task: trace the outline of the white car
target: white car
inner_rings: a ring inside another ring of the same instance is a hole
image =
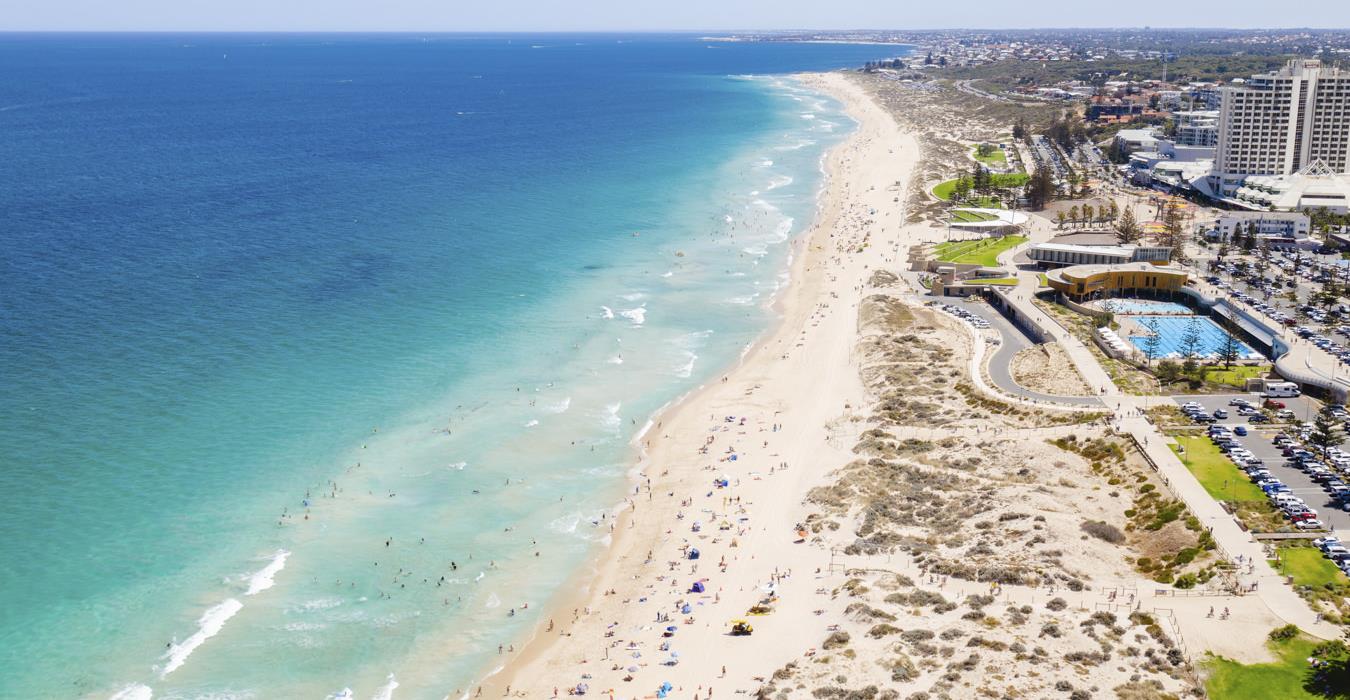
[[[1308,519],[1295,522],[1294,525],[1296,529],[1305,530],[1321,530],[1325,529],[1325,525],[1320,520],[1314,519]]]

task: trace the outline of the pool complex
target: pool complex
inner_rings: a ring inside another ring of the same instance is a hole
[[[1182,341],[1192,320],[1197,319],[1199,323],[1200,341],[1199,357],[1217,357],[1217,349],[1229,333],[1207,317],[1191,315],[1184,316],[1124,316],[1143,329],[1146,323],[1156,326],[1159,338],[1157,357],[1164,358],[1173,357],[1177,358],[1182,357]],[[1238,340],[1238,358],[1243,359],[1260,359],[1265,356]],[[1129,335],[1130,342],[1143,352],[1148,335]]]
[[[1131,299],[1110,299],[1098,302],[1098,308],[1122,314],[1141,314],[1192,315],[1193,311],[1184,304],[1174,302]]]

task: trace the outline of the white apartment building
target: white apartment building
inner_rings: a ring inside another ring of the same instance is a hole
[[[1173,115],[1176,122],[1175,141],[1176,145],[1215,148],[1218,142],[1218,133],[1219,111],[1202,110],[1177,112]]]
[[[1218,218],[1216,225],[1216,235],[1223,240],[1232,241],[1235,233],[1247,231],[1249,226],[1255,225],[1255,232],[1258,237],[1286,239],[1293,241],[1309,238],[1310,216],[1296,212],[1228,212]]]
[[[1231,196],[1249,175],[1292,175],[1318,160],[1332,172],[1341,173],[1350,171],[1350,72],[1310,59],[1297,59],[1276,72],[1254,76],[1245,82],[1223,88],[1218,125],[1218,142],[1212,187],[1223,196]]]

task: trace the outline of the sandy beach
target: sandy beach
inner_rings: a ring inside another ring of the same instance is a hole
[[[538,698],[568,696],[714,698],[736,693],[778,697],[805,687],[820,697],[1039,697],[1071,691],[1084,698],[1111,688],[1119,697],[1164,698],[1198,685],[1190,660],[1207,649],[1239,660],[1264,661],[1264,651],[1238,641],[1282,622],[1260,596],[1232,596],[1240,571],[1225,569],[1199,521],[1105,411],[1029,405],[999,394],[980,379],[987,338],[951,314],[927,307],[908,264],[911,248],[943,239],[944,229],[914,215],[916,179],[931,168],[952,121],[936,127],[906,106],[898,88],[854,73],[802,75],[802,81],[842,102],[859,127],[826,158],[827,180],[814,226],[795,242],[790,284],[777,301],[782,321],[722,377],[665,412],[645,436],[627,509],[616,519],[613,544],[542,617],[530,641],[502,650],[501,663],[483,686],[459,690],[465,696]],[[1026,380],[1049,391],[1082,392],[1083,382],[1051,348],[1037,348],[1016,367]],[[1185,597],[1160,597],[1153,562],[1167,562],[1168,576],[1190,576],[1211,592]],[[732,636],[733,619],[753,625],[753,635]]]
[[[795,242],[790,284],[777,301],[783,320],[720,380],[704,387],[664,414],[646,435],[638,485],[617,524],[615,540],[582,590],[552,611],[535,635],[483,689],[484,696],[550,697],[584,682],[593,692],[625,697],[651,696],[666,681],[683,697],[755,688],[755,676],[798,655],[816,640],[802,631],[823,626],[806,603],[819,585],[817,572],[829,571],[831,552],[802,542],[795,532],[807,513],[802,498],[831,470],[848,461],[860,428],[855,411],[866,400],[856,353],[858,311],[871,270],[896,263],[907,181],[919,156],[917,142],[842,74],[803,75],[804,82],[842,101],[859,128],[827,156],[827,186],[813,227]],[[750,618],[756,628],[753,637],[729,637],[729,622],[770,596],[777,598],[775,614]],[[700,551],[698,560],[688,559],[691,547]],[[704,592],[690,592],[700,582]]]

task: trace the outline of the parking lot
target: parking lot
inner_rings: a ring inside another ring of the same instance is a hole
[[[1237,415],[1235,407],[1229,404],[1234,399],[1244,399],[1259,406],[1266,400],[1257,393],[1235,393],[1218,395],[1182,395],[1170,397],[1178,406],[1187,402],[1195,402],[1201,404],[1210,415],[1215,415],[1215,410],[1223,410],[1228,414],[1226,418],[1219,418],[1215,424],[1234,426],[1239,425],[1253,426],[1247,416]],[[1273,400],[1282,403],[1293,413],[1293,420],[1301,422],[1311,422],[1316,416],[1320,407],[1317,401],[1305,396],[1278,398]]]
[[[1189,395],[1171,397],[1178,406],[1191,402],[1200,404],[1209,415],[1217,418],[1216,411],[1224,411],[1227,415],[1212,424],[1227,426],[1237,432],[1240,427],[1247,435],[1236,435],[1237,441],[1265,466],[1271,478],[1278,480],[1288,487],[1288,492],[1301,499],[1317,513],[1317,518],[1344,539],[1350,539],[1350,513],[1307,473],[1291,463],[1281,447],[1272,441],[1285,429],[1287,425],[1253,424],[1248,417],[1238,414],[1231,402],[1235,399],[1243,399],[1258,406],[1265,400],[1258,394],[1244,393],[1238,394],[1199,396]],[[1321,406],[1314,400],[1301,396],[1275,399],[1294,412],[1294,422],[1309,422],[1316,416]],[[1350,442],[1342,440],[1343,449]],[[1245,474],[1238,473],[1237,478],[1244,478]]]

